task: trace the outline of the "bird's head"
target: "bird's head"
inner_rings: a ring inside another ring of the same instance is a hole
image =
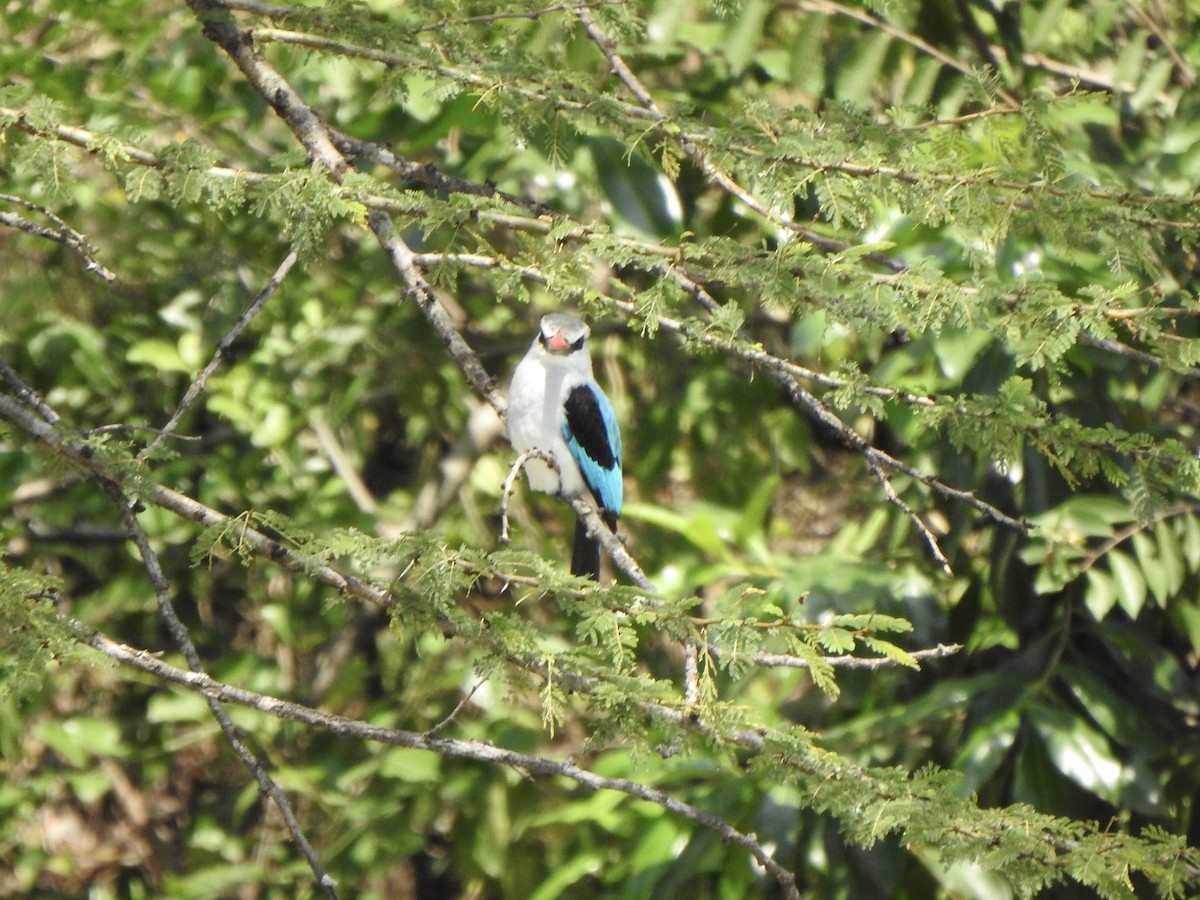
[[[550,354],[565,356],[585,349],[590,330],[584,322],[572,315],[563,313],[546,315],[541,321],[538,339],[542,347]]]

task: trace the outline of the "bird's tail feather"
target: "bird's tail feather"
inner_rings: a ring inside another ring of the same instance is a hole
[[[577,518],[572,551],[571,573],[575,575],[584,575],[598,581],[600,569],[600,542],[587,535],[587,529],[584,520]],[[616,513],[602,509],[601,515],[604,522],[612,532],[616,533],[618,517]]]
[[[588,536],[586,525],[582,519],[577,519],[572,550],[571,571],[572,575],[583,575],[598,581],[600,569],[600,545],[598,541]]]

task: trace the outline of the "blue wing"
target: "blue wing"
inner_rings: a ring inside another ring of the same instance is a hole
[[[562,436],[587,485],[602,510],[614,517],[620,513],[623,500],[623,489],[621,459],[622,445],[614,409],[606,396],[595,383],[578,384],[569,391],[564,403],[564,418],[561,425]]]

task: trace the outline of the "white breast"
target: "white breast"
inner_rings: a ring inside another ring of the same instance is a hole
[[[538,460],[530,460],[524,468],[531,487],[539,491],[569,495],[582,493],[584,488],[582,477],[561,435],[563,398],[568,390],[579,382],[579,376],[566,366],[527,357],[517,366],[510,387],[507,417],[510,442],[519,453],[533,448],[549,452],[558,464],[562,480],[561,491],[558,477],[550,467]]]

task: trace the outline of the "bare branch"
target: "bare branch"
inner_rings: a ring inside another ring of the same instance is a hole
[[[847,655],[839,656],[822,656],[821,661],[835,668],[876,670],[900,665],[897,661],[887,657],[859,657]],[[801,668],[810,668],[809,660],[793,655],[758,652],[753,657],[755,664],[766,667]],[[959,644],[939,645],[937,647],[913,651],[909,651],[909,655],[918,660],[941,658],[959,653],[964,647]]]
[[[47,209],[22,198],[7,194],[0,194],[0,202],[8,202],[39,213],[53,222],[54,228],[47,228],[16,215],[9,213],[0,212],[0,224],[9,226],[36,236],[62,244],[78,256],[83,263],[86,270],[97,275],[106,282],[112,283],[117,280],[116,275],[95,259],[96,251],[87,238],[72,228],[62,219]]]
[[[496,388],[494,382],[479,358],[455,327],[415,262],[415,255],[393,228],[390,218],[382,212],[370,211],[367,217],[368,223],[380,244],[407,287],[407,291],[451,355],[462,369],[473,389],[491,405],[502,418],[508,409],[506,399]]]
[[[807,391],[803,389],[795,379],[783,372],[769,371],[769,376],[783,387],[794,402],[831,430],[872,463],[906,474],[940,494],[967,504],[1002,524],[1020,531],[1027,531],[1028,525],[1009,516],[996,507],[978,498],[974,494],[951,487],[933,476],[924,474],[915,468],[870,445],[864,438],[843,422]]]
[[[59,421],[59,416],[55,410],[49,406],[40,393],[26,382],[6,360],[0,358],[0,375],[9,386],[12,391],[21,402],[35,410],[44,422],[51,425]]]
[[[868,468],[881,486],[889,502],[901,509],[917,528],[929,547],[931,553],[940,565],[946,575],[953,576],[953,572],[947,559],[940,548],[936,537],[916,512],[897,494],[890,478],[874,459],[868,459]]]
[[[500,515],[501,527],[499,539],[501,543],[508,543],[510,539],[510,533],[508,517],[508,503],[510,498],[515,490],[517,478],[524,467],[530,460],[536,459],[544,463],[557,474],[558,470],[557,462],[551,453],[534,448],[521,452],[510,468],[509,472],[503,483],[500,507]]]
[[[188,388],[173,414],[152,442],[139,454],[139,458],[144,458],[153,452],[165,438],[171,435],[184,415],[205,389],[208,380],[227,356],[231,348],[266,302],[276,291],[297,260],[298,254],[296,248],[292,248],[278,267],[268,282],[259,292],[218,344],[213,356]]]
[[[587,535],[599,541],[615,565],[638,587],[652,594],[658,591],[626,548],[621,538],[606,525],[590,499],[582,496],[566,498],[585,527]]]
[[[374,142],[365,141],[332,128],[330,132],[337,149],[348,157],[365,159],[390,169],[411,182],[419,184],[429,190],[500,199],[516,207],[525,209],[534,216],[554,215],[555,211],[541,204],[503,192],[491,184],[479,184],[444,172],[432,164],[414,162],[398,155],[392,149]]]

